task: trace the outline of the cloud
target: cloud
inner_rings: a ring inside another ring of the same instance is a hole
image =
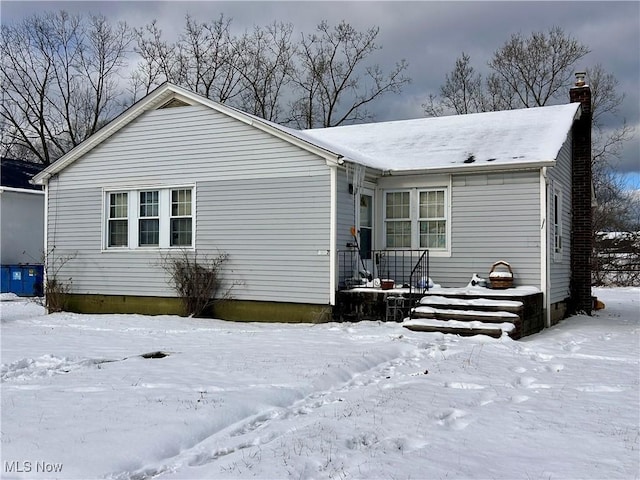
[[[582,68],[600,63],[620,81],[620,89],[627,96],[619,115],[635,126],[640,124],[640,57],[637,52],[640,41],[640,2],[347,2],[206,2],[110,2],[19,2],[2,0],[2,23],[13,22],[31,14],[60,9],[84,14],[100,12],[112,20],[124,20],[132,26],[141,27],[155,19],[168,37],[176,38],[184,24],[185,15],[190,14],[201,21],[217,19],[221,13],[231,18],[234,31],[239,34],[257,24],[264,25],[276,21],[291,22],[299,35],[312,32],[323,18],[336,25],[342,19],[362,30],[372,26],[380,26],[378,42],[383,48],[375,55],[375,61],[389,71],[398,60],[405,58],[409,63],[408,75],[414,79],[401,96],[384,98],[374,106],[378,120],[397,119],[423,115],[420,106],[430,93],[436,93],[462,52],[469,54],[475,69],[486,74],[486,65],[493,52],[500,47],[515,33],[529,34],[534,31],[547,31],[554,26],[560,26],[564,31],[590,47],[591,53],[584,58]],[[640,130],[627,145],[619,168],[624,171],[640,171]]]

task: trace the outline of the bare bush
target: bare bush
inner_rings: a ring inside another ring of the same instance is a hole
[[[170,281],[172,285],[182,302],[185,315],[197,317],[201,315],[217,301],[228,297],[229,289],[221,296],[219,295],[222,287],[221,274],[221,266],[228,258],[228,254],[222,253],[212,258],[207,256],[198,258],[197,254],[183,250],[178,255],[168,254],[162,257],[161,266],[170,276]]]
[[[73,253],[61,256],[56,253],[55,248],[51,248],[45,256],[44,263],[45,280],[44,283],[44,305],[49,313],[63,311],[67,309],[68,305],[68,295],[71,291],[72,283],[72,277],[63,278],[61,273],[64,266],[70,261],[77,257],[77,253]]]

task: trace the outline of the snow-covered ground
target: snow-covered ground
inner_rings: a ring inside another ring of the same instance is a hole
[[[596,289],[607,308],[591,317],[575,316],[555,327],[519,341],[411,332],[398,324],[374,322],[308,325],[238,323],[168,316],[45,314],[40,306],[27,300],[5,298],[2,304],[1,478],[164,479],[230,478],[547,479],[640,479],[640,365],[640,288]],[[165,358],[143,358],[141,354],[163,351]]]

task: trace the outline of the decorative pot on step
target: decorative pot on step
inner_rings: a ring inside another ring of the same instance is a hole
[[[381,279],[380,283],[381,285],[381,289],[386,290],[393,289],[395,284],[395,281],[390,279]]]

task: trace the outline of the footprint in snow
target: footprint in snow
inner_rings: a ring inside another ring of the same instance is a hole
[[[520,377],[515,381],[514,386],[519,386],[527,388],[531,387],[537,379],[533,377],[523,376],[524,377]]]
[[[477,384],[472,383],[454,382],[447,382],[443,385],[447,388],[459,389],[468,390],[477,390],[486,388],[485,386]]]
[[[471,422],[464,418],[469,414],[466,411],[458,409],[449,409],[442,413],[438,416],[439,420],[437,422],[438,425],[445,426],[454,430],[461,430],[466,428]]]
[[[573,353],[581,349],[580,345],[576,342],[575,341],[571,341],[562,345],[562,349],[569,352]]]

